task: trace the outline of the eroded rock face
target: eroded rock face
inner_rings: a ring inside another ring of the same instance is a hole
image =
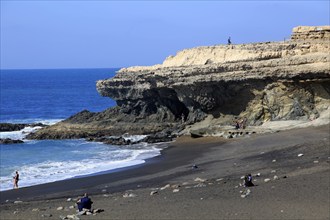
[[[323,27],[298,27],[293,29],[292,40],[283,42],[272,42],[236,45],[222,45],[192,48],[178,52],[177,55],[168,57],[162,64],[148,67],[133,67],[121,69],[114,78],[98,81],[96,86],[98,91],[101,95],[116,100],[118,106],[100,113],[83,112],[61,123],[39,131],[35,134],[45,138],[49,137],[49,133],[63,135],[63,129],[68,137],[80,135],[87,136],[111,134],[116,133],[144,134],[168,130],[181,130],[185,125],[204,120],[207,116],[212,115],[219,125],[229,125],[235,117],[247,117],[247,125],[258,125],[270,120],[282,120],[313,119],[318,117],[321,112],[329,108],[330,86],[329,26]]]

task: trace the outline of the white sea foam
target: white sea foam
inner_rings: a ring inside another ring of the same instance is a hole
[[[136,160],[128,161],[130,160],[116,161],[99,161],[90,159],[92,160],[75,161],[71,161],[59,162],[48,161],[41,163],[36,164],[32,166],[29,165],[21,167],[19,186],[24,187],[50,182],[71,178],[76,176],[87,175],[100,172],[139,164],[144,163],[144,160]],[[1,178],[1,184],[0,191],[7,190],[12,188],[12,178],[9,176]]]
[[[129,140],[132,142],[136,142],[140,141],[146,137],[148,136],[146,135],[132,135],[124,134],[123,137],[126,141]]]
[[[37,130],[43,128],[39,126],[33,127],[29,127],[29,126],[19,131],[4,132],[0,132],[0,138],[5,139],[5,138],[9,138],[15,140],[23,140],[29,133],[34,132]]]
[[[20,172],[20,176],[19,187],[24,187],[66,179],[81,176],[97,173],[144,163],[147,158],[151,158],[160,155],[161,149],[155,145],[140,144],[119,148],[114,146],[102,145],[94,143],[88,143],[83,141],[79,141],[76,146],[77,148],[81,148],[81,150],[74,150],[70,152],[78,158],[84,153],[88,156],[81,160],[74,158],[68,159],[61,157],[56,157],[56,160],[49,160],[33,163],[23,164],[19,167],[14,167],[12,172],[17,168]],[[7,172],[7,175],[1,175],[0,180],[0,191],[12,189],[12,178],[13,174]],[[65,144],[65,141],[60,142]]]
[[[4,139],[5,138],[9,138],[15,140],[22,140],[30,133],[37,131],[37,130],[42,128],[41,126],[37,126],[33,127],[28,126],[23,129],[18,131],[2,132],[0,132],[0,138]],[[41,123],[45,125],[52,125],[62,120],[63,119],[52,119],[48,120],[38,119],[30,119],[28,120],[15,120],[7,122],[5,123],[21,123],[26,124],[37,123]]]

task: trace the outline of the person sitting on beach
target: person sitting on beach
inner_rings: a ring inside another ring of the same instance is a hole
[[[17,189],[18,188],[19,174],[17,170],[15,173],[15,176],[13,177],[14,185],[14,189]]]
[[[253,182],[252,181],[252,176],[253,175],[249,174],[245,176],[244,179],[244,187],[249,187],[254,186]]]
[[[92,203],[91,199],[88,196],[86,192],[84,195],[85,196],[77,200],[78,209],[79,211],[83,211],[83,209],[89,209],[87,210],[91,211],[93,201]]]

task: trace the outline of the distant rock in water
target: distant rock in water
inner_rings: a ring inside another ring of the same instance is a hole
[[[83,111],[59,123],[30,134],[27,138],[42,139],[97,137],[121,135],[125,133],[136,134],[154,134],[165,131],[175,134],[189,125],[193,126],[198,122],[207,125],[220,126],[231,125],[236,118],[246,118],[245,126],[254,125],[260,125],[267,121],[290,120],[314,120],[330,108],[330,72],[329,68],[330,60],[329,54],[330,26],[318,26],[316,27],[298,27],[293,29],[292,39],[282,42],[270,42],[234,45],[220,45],[200,47],[179,51],[175,56],[170,56],[161,64],[153,66],[123,68],[117,72],[116,76],[110,79],[98,81],[96,86],[99,93],[103,96],[116,100],[117,106],[98,113]]]
[[[7,138],[4,139],[0,138],[0,144],[13,144],[24,143],[24,141],[20,140],[14,140]]]
[[[29,126],[30,127],[36,127],[38,126],[43,127],[48,126],[41,123],[24,124],[20,124],[4,123],[0,123],[0,132],[5,132],[18,131],[24,129],[24,128]]]
[[[26,125],[27,124],[18,124],[4,123],[0,123],[0,132],[18,131],[24,129]]]

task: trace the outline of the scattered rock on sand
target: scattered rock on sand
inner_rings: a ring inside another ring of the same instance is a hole
[[[179,189],[173,189],[173,193],[179,192]]]
[[[61,206],[56,209],[59,211],[65,209]]]
[[[270,180],[271,179],[268,178],[264,179],[264,182],[269,182]]]
[[[150,193],[150,197],[151,196],[158,193],[158,191],[151,191]]]
[[[206,180],[207,179],[203,179],[198,177],[193,180],[196,182],[205,182]]]
[[[42,214],[41,217],[46,218],[52,217],[52,214]]]
[[[14,204],[22,203],[24,201],[14,201]]]
[[[170,187],[170,184],[169,184],[165,185],[165,186],[160,188],[160,190],[165,190],[165,189]]]
[[[101,209],[94,209],[92,213],[94,214],[103,212],[105,210]]]
[[[198,184],[193,187],[206,187],[206,185],[202,183],[198,183]]]
[[[300,157],[304,155],[305,154],[300,153],[299,155],[298,153],[298,157]]]
[[[132,193],[126,193],[122,196],[125,198],[132,198],[138,196],[136,194]]]
[[[84,210],[83,210],[79,212],[78,211],[77,215],[86,215],[86,211]]]
[[[277,161],[275,160],[274,158],[272,161],[273,163]]]
[[[75,215],[67,215],[66,217],[67,219],[80,220],[80,218]]]
[[[64,220],[69,219],[65,216],[60,215],[59,218],[62,220]]]
[[[175,184],[171,185],[171,188],[177,188],[182,187],[178,184]]]
[[[246,189],[248,190],[240,191],[241,195],[242,193],[241,198],[246,198],[251,192],[251,190],[250,189]]]
[[[70,202],[72,201],[72,198],[69,198],[65,201]]]
[[[193,164],[192,167],[192,169],[197,169],[199,167],[195,164]]]
[[[312,162],[315,163],[315,164],[320,162],[317,160],[316,160]]]
[[[280,178],[276,175],[274,175],[273,179],[276,180],[278,180]]]

